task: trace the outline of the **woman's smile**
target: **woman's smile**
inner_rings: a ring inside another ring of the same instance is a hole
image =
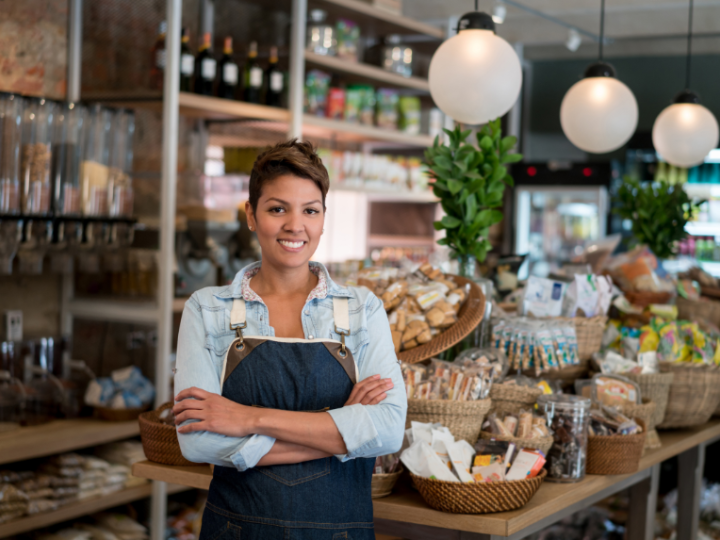
[[[295,253],[301,251],[305,247],[306,241],[300,240],[295,241],[291,240],[278,239],[278,243],[287,251],[293,252]]]

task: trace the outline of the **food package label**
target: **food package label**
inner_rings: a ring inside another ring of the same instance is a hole
[[[560,316],[562,312],[563,300],[566,288],[566,284],[548,279],[531,276],[527,282],[523,304],[523,310],[526,315],[531,314],[537,317]]]

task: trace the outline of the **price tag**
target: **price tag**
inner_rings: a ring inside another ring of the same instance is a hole
[[[282,92],[284,84],[284,78],[282,72],[272,72],[270,79],[270,88],[273,92],[278,93]]]
[[[165,49],[161,49],[156,51],[156,67],[161,68],[163,71],[166,65],[166,51]]]

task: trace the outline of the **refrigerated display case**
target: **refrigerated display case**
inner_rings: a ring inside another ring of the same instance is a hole
[[[520,270],[518,278],[523,279],[529,275],[546,276],[559,268],[563,262],[569,261],[581,253],[587,242],[605,237],[608,206],[608,195],[606,186],[518,186],[515,191],[515,214],[516,218],[515,251],[520,254],[529,254]]]

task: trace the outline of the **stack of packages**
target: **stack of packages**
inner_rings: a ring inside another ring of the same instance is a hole
[[[55,533],[38,535],[36,540],[94,540],[98,539],[111,540],[149,540],[147,528],[125,514],[116,514],[104,513],[94,516],[94,524],[76,523],[73,527],[60,530]]]
[[[606,315],[610,305],[613,290],[612,281],[606,276],[590,274],[575,274],[572,278],[562,281],[531,276],[528,280],[524,290],[522,304],[522,315],[537,317],[592,317],[600,315]]]
[[[69,453],[52,457],[42,462],[36,471],[0,471],[0,524],[27,515],[53,511],[66,504],[92,497],[101,497],[137,484],[139,480],[132,476],[129,465],[113,463],[97,457]]]
[[[632,303],[639,302],[643,295],[650,299],[650,303],[658,303],[660,299],[665,298],[665,302],[670,299],[675,289],[675,283],[666,276],[662,268],[658,263],[657,259],[646,246],[641,246],[629,252],[613,257],[605,267],[615,282]]]
[[[449,363],[436,359],[432,359],[429,366],[418,364],[403,364],[402,368],[408,399],[462,401],[466,401],[484,399],[488,397],[494,379],[502,369],[498,364],[484,363],[467,359],[460,362]]]
[[[100,377],[90,382],[86,390],[85,401],[87,405],[98,407],[105,407],[113,409],[128,409],[141,408],[148,405],[154,400],[155,394],[154,386],[142,373],[140,369],[134,366],[130,366],[112,372],[110,377]]]
[[[642,427],[635,422],[635,420],[624,415],[616,408],[605,406],[600,406],[590,411],[590,423],[588,429],[589,435],[594,436],[633,435],[642,433]]]
[[[541,416],[533,415],[533,412],[529,410],[521,410],[518,415],[513,414],[491,413],[483,426],[483,430],[489,432],[494,435],[506,437],[515,437],[519,439],[532,439],[542,437],[547,437],[552,435],[546,424],[546,419]]]
[[[348,286],[365,286],[376,294],[383,302],[390,324],[396,352],[409,350],[428,342],[434,337],[457,322],[457,314],[468,293],[464,288],[458,286],[449,275],[445,275],[438,269],[426,263],[412,272],[403,272],[396,268],[365,268],[354,278],[347,281]]]
[[[535,477],[539,474],[545,462],[545,457],[538,451],[518,450],[512,442],[479,440],[474,447],[464,440],[456,441],[448,429],[439,424],[427,424],[413,421],[410,429],[406,430],[406,436],[410,445],[401,455],[400,459],[410,472],[421,477],[451,482],[478,483],[518,480]]]

